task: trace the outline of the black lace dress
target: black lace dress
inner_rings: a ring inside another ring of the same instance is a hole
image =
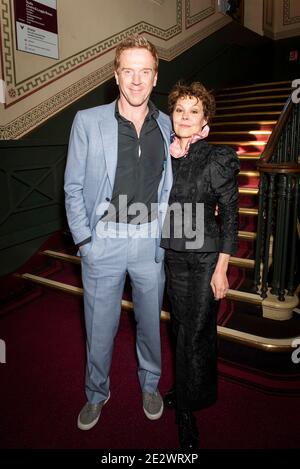
[[[218,303],[214,298],[210,283],[220,252],[232,254],[236,251],[238,230],[238,196],[237,175],[239,171],[239,161],[234,150],[225,146],[212,146],[202,140],[191,145],[188,156],[172,160],[174,181],[169,201],[170,208],[175,203],[179,204],[183,210],[189,203],[192,207],[191,223],[194,234],[198,230],[202,238],[201,246],[197,243],[187,244],[192,238],[189,230],[182,230],[182,236],[178,237],[175,227],[174,218],[170,212],[166,218],[161,245],[166,249],[165,261],[167,278],[167,290],[171,305],[171,315],[176,347],[175,374],[177,409],[197,410],[210,404],[217,399],[217,338],[216,323]],[[197,220],[196,203],[203,204],[204,226]],[[218,205],[219,221],[215,218],[215,206]]]

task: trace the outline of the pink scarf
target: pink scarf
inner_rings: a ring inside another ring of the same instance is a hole
[[[176,135],[170,146],[170,154],[175,158],[179,158],[187,155],[188,151],[189,151],[190,145],[198,141],[198,140],[206,138],[208,136],[210,129],[208,125],[206,124],[200,133],[193,134],[188,141],[187,145],[186,145],[185,149],[182,149],[180,145],[180,140]]]

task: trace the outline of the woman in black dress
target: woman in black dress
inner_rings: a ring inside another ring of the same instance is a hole
[[[165,397],[165,403],[167,407],[175,406],[179,433],[180,447],[187,449],[198,448],[198,429],[192,412],[213,403],[217,397],[217,331],[216,322],[219,300],[225,297],[228,289],[227,270],[230,256],[236,251],[238,228],[238,196],[237,175],[239,171],[239,161],[235,152],[230,147],[210,145],[204,139],[209,133],[208,123],[213,115],[215,107],[214,98],[200,83],[196,82],[188,86],[177,83],[169,95],[169,109],[173,120],[174,138],[170,148],[172,161],[174,180],[169,202],[169,210],[164,227],[161,245],[166,251],[167,290],[171,305],[171,317],[176,346],[175,369],[175,386]],[[216,206],[219,216],[216,218]],[[189,207],[189,213],[184,214]]]

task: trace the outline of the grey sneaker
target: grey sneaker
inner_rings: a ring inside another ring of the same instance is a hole
[[[143,392],[143,409],[146,416],[151,420],[155,420],[160,418],[163,412],[164,406],[162,398],[158,390],[155,392],[151,393],[147,392]]]
[[[106,404],[110,397],[110,391],[107,398],[107,399],[102,401],[97,404],[92,404],[88,402],[85,404],[78,416],[77,423],[77,427],[82,430],[89,430],[95,426],[98,421],[100,417],[102,408]]]

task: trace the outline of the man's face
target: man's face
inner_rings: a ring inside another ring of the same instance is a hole
[[[151,92],[157,81],[157,73],[155,70],[155,61],[151,53],[147,49],[141,48],[132,48],[123,51],[120,56],[120,62],[118,70],[115,73],[116,82],[119,87],[121,99],[126,101],[130,106],[139,107],[148,101]]]

